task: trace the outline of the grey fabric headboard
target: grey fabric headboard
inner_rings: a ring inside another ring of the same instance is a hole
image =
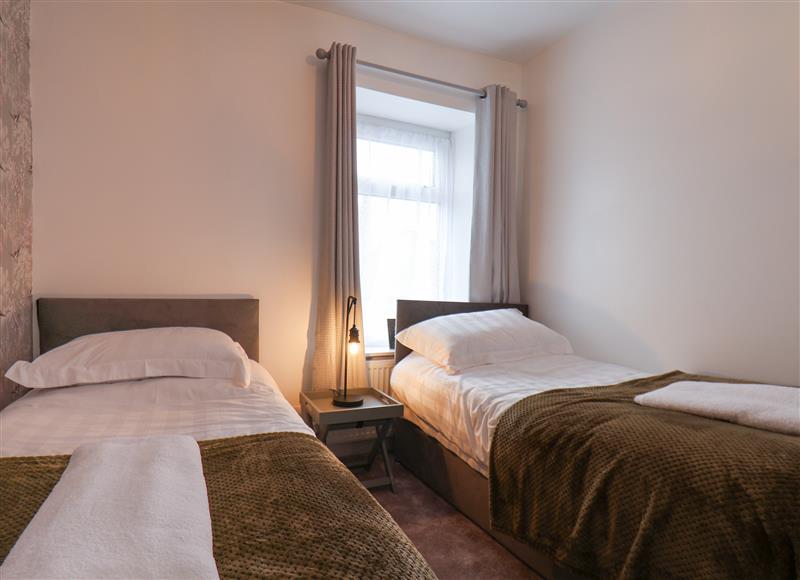
[[[243,347],[251,359],[259,360],[259,299],[142,298],[138,299],[99,298],[38,298],[37,303],[40,353],[44,353],[82,335],[114,331],[173,326],[188,326],[212,328],[226,333]]]
[[[396,331],[398,332],[421,321],[443,315],[490,310],[496,309],[515,308],[521,311],[527,317],[529,313],[528,304],[510,304],[463,302],[448,302],[413,300],[397,300]],[[395,349],[395,364],[411,353],[410,349],[397,342]]]

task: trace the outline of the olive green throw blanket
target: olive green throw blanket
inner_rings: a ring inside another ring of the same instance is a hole
[[[674,372],[610,386],[549,391],[520,400],[502,416],[495,431],[490,460],[490,488],[492,527],[548,553],[554,560],[571,569],[597,578],[792,578],[800,576],[800,438],[682,413],[641,406],[632,402],[635,396],[681,380],[722,380]]]
[[[214,555],[221,578],[399,578],[434,579],[434,574],[410,541],[378,503],[324,445],[309,435],[293,433],[273,433],[199,442],[208,492],[214,542]],[[4,559],[17,539],[59,479],[69,460],[69,456],[1,458],[0,466],[0,563]]]

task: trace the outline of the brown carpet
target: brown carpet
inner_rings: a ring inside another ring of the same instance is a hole
[[[473,579],[477,580],[539,578],[529,568],[468,519],[411,474],[398,463],[394,461],[393,466],[398,494],[393,494],[389,488],[373,489],[374,496],[394,518],[416,546],[441,580],[458,579]]]

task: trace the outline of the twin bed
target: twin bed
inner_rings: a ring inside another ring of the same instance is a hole
[[[582,359],[556,341],[554,349],[452,372],[398,341],[391,394],[406,404],[406,417],[395,425],[394,452],[403,464],[540,574],[548,578],[741,577],[778,578],[800,577],[800,444],[799,437],[636,404],[634,398],[680,381],[720,381],[676,372],[652,376],[628,368]],[[0,561],[28,545],[18,539],[56,487],[75,449],[114,437],[123,439],[179,435],[198,441],[213,536],[213,562],[220,577],[434,578],[432,571],[393,520],[318,440],[280,393],[271,376],[258,362],[258,306],[256,300],[116,300],[42,299],[37,302],[42,353],[82,336],[105,332],[160,327],[201,327],[223,331],[247,351],[250,381],[247,389],[220,378],[163,377],[33,391],[0,413],[0,500],[7,507],[0,516]],[[444,315],[506,310],[510,305],[413,301],[398,301],[397,326],[399,332]],[[526,305],[513,305],[521,313],[527,316]]]
[[[769,431],[695,415],[636,404],[633,398],[687,380],[695,391],[722,379],[675,372],[654,376],[627,368],[581,358],[559,345],[532,356],[466,368],[457,373],[401,344],[402,332],[443,316],[515,308],[527,317],[527,305],[402,301],[398,301],[396,365],[391,378],[391,395],[405,404],[405,416],[396,426],[394,450],[400,462],[540,574],[549,578],[609,577],[614,578],[787,578],[800,576],[800,410],[800,389],[780,387],[789,398],[786,414],[795,435]]]
[[[434,578],[433,573],[404,533],[359,482],[314,436],[280,392],[268,371],[258,364],[258,300],[153,299],[137,300],[40,299],[37,306],[41,349],[43,354],[78,337],[100,333],[159,327],[199,327],[222,331],[243,347],[249,357],[250,385],[244,388],[227,379],[166,377],[33,390],[0,413],[0,532],[0,563],[6,558],[58,482],[76,448],[106,439],[182,435],[198,440],[213,535],[213,555],[219,577]],[[154,572],[143,559],[140,570],[118,567],[109,554],[97,553],[96,562],[70,563],[82,575],[109,577],[151,576]],[[48,574],[53,568],[32,568],[22,553],[2,571],[4,577]],[[104,497],[89,498],[88,502],[102,506]],[[191,567],[183,577],[192,577],[198,570]]]

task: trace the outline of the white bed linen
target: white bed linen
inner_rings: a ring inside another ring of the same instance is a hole
[[[71,454],[79,445],[111,437],[128,437],[169,434],[188,435],[199,441],[242,435],[273,432],[295,432],[313,434],[281,393],[269,372],[255,361],[250,361],[252,378],[249,388],[243,388],[225,379],[160,378],[32,391],[0,412],[0,456],[17,456]]]
[[[760,429],[793,435],[800,435],[800,387],[760,384],[751,384],[693,381],[680,381],[635,397],[634,401],[641,405],[693,414],[731,422]]]
[[[449,375],[446,370],[416,353],[412,353],[396,365],[391,375],[391,394],[407,406],[406,418],[414,422],[476,470],[487,476],[491,439],[500,416],[514,403],[525,397],[545,391],[561,388],[609,385],[649,375],[639,371],[616,365],[589,360],[573,355],[541,355],[514,362],[493,364],[470,368],[456,375]]]
[[[212,526],[200,452],[197,443],[189,436],[158,436],[116,439],[84,445],[76,449],[60,479],[17,541],[0,568],[0,575],[4,580],[41,578],[110,579],[157,578],[215,579],[219,577],[213,555]]]

